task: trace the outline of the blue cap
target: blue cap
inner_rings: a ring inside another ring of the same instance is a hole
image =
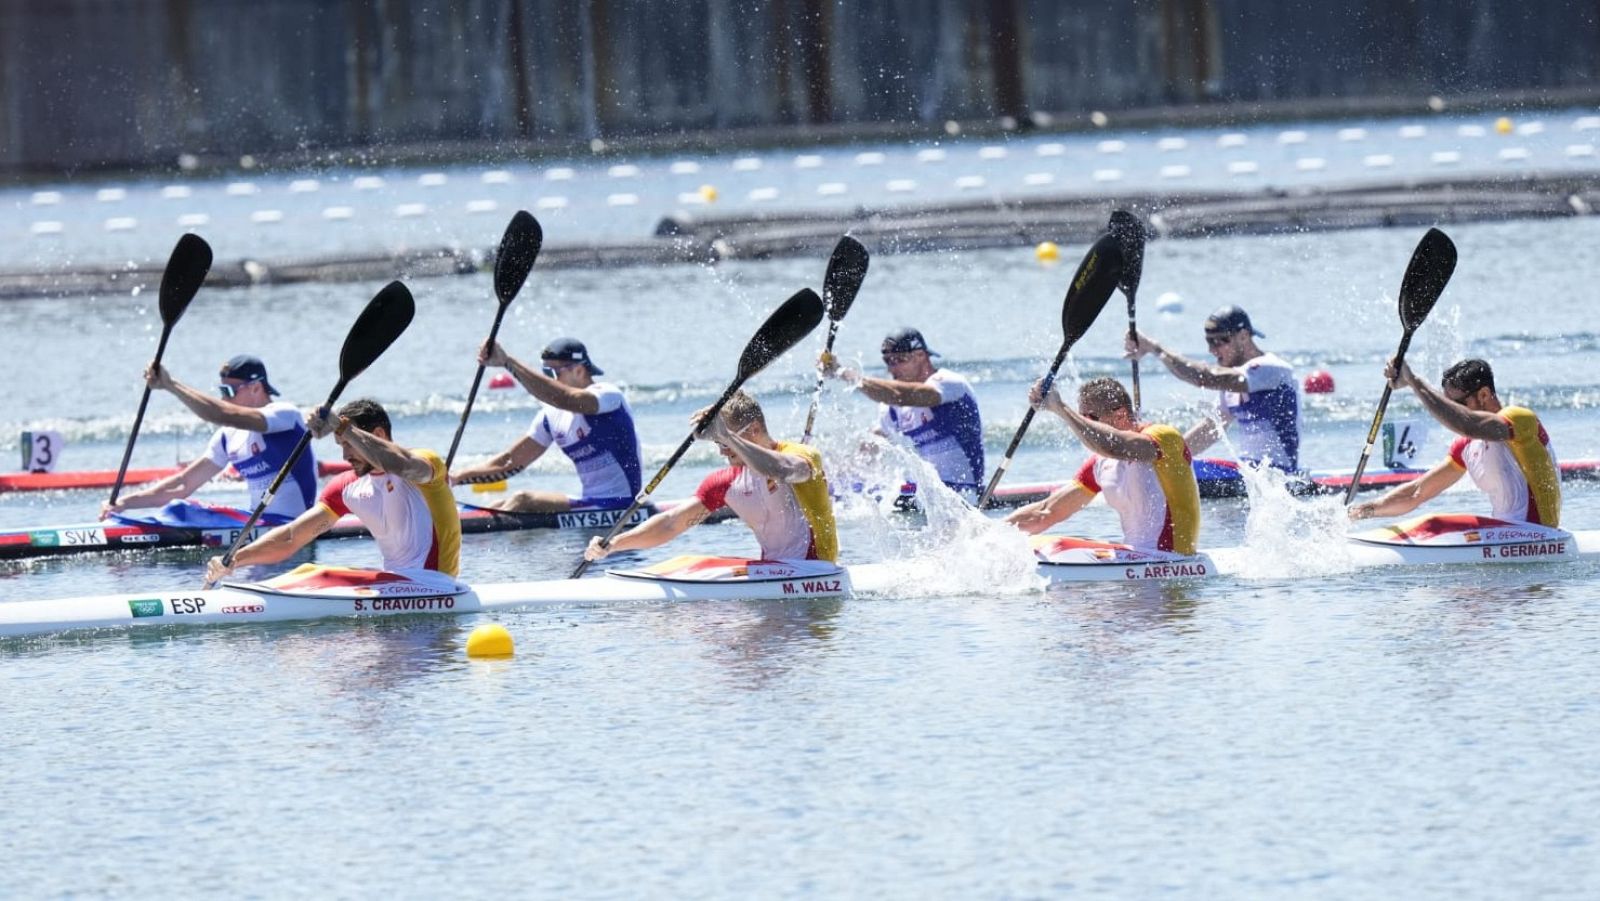
[[[541,354],[541,360],[558,360],[584,363],[591,375],[602,375],[604,371],[593,363],[584,344],[577,339],[566,337],[561,337],[552,340],[544,349]]]
[[[248,382],[257,381],[262,382],[269,395],[274,396],[280,394],[269,384],[265,365],[258,357],[241,354],[230,359],[221,366],[220,377],[237,379]]]
[[[921,332],[915,328],[905,327],[887,335],[882,343],[882,353],[903,353],[921,350],[926,352],[931,356],[940,356],[937,352],[929,348]]]
[[[1235,305],[1228,305],[1217,309],[1206,320],[1204,328],[1208,334],[1231,334],[1241,330],[1247,330],[1257,337],[1266,337],[1253,327],[1249,316],[1243,309]]]

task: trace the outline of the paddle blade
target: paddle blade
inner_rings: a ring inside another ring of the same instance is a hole
[[[352,327],[342,348],[339,362],[341,382],[351,381],[372,364],[404,332],[414,316],[414,301],[411,293],[401,281],[394,281],[383,288],[369,302]]]
[[[807,288],[796,293],[771,314],[748,343],[739,360],[738,383],[742,382],[761,370],[812,332],[824,317],[823,302],[814,290]]]
[[[1439,298],[1452,275],[1457,263],[1457,250],[1450,238],[1437,228],[1431,228],[1417,245],[1404,276],[1399,297],[1399,314],[1405,333],[1411,333],[1421,325]]]
[[[212,247],[202,238],[192,233],[186,233],[178,241],[170,257],[163,275],[159,291],[159,311],[164,324],[169,327],[179,319],[197,293],[208,273],[213,261]]]
[[[1131,299],[1137,290],[1142,273],[1143,252],[1148,232],[1142,220],[1129,210],[1114,210],[1108,224],[1109,232],[1117,238],[1123,259],[1122,268],[1119,284],[1124,293]]]
[[[543,233],[539,222],[527,211],[518,211],[510,221],[500,242],[495,259],[494,285],[497,298],[502,306],[509,304],[521,289],[536,260],[542,245]]]
[[[1072,281],[1064,302],[1062,318],[1065,343],[1070,346],[1085,334],[1116,289],[1123,270],[1123,260],[1119,239],[1109,232],[1096,241],[1085,255]]]
[[[823,300],[828,318],[835,323],[844,318],[859,291],[867,272],[870,256],[865,247],[856,239],[847,235],[841,238],[832,253],[825,276]]]

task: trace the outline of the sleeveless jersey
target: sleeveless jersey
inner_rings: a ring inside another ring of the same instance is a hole
[[[1119,515],[1125,543],[1137,549],[1165,551],[1188,555],[1196,553],[1199,525],[1199,495],[1189,452],[1180,433],[1169,425],[1155,424],[1140,430],[1160,448],[1160,455],[1154,463],[1117,460],[1094,455],[1086,461],[1075,476],[1075,481],[1091,493],[1104,493],[1106,502]]]

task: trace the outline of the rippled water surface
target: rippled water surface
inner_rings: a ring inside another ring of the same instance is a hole
[[[1255,502],[1207,502],[1202,547],[1249,544],[1260,563],[1241,577],[1187,585],[1038,588],[1015,574],[1014,539],[937,501],[927,527],[855,502],[841,509],[845,558],[916,560],[901,590],[865,599],[580,608],[465,617],[108,632],[1,643],[0,831],[8,837],[0,891],[9,896],[437,896],[506,893],[569,897],[1149,897],[1594,897],[1600,814],[1600,564],[1344,572],[1326,563],[1340,527],[1334,501],[1293,501],[1269,492]],[[1393,297],[1420,229],[1151,243],[1140,298],[1145,329],[1196,356],[1206,311],[1236,301],[1301,372],[1329,368],[1339,391],[1307,400],[1306,464],[1352,466],[1398,332]],[[634,400],[647,453],[657,466],[683,436],[685,416],[720,392],[750,331],[786,295],[821,278],[822,259],[652,270],[535,272],[502,331],[513,352],[531,357],[551,335],[577,334]],[[1414,345],[1414,366],[1431,374],[1465,352],[1491,358],[1506,396],[1538,408],[1563,458],[1599,457],[1600,321],[1592,290],[1596,225],[1581,220],[1446,226],[1462,251],[1457,275]],[[919,324],[950,366],[975,376],[993,462],[1023,413],[1025,388],[1058,346],[1060,302],[1071,267],[1041,268],[1024,249],[878,258],[839,339],[842,353],[872,360],[881,334],[900,324]],[[15,457],[20,430],[52,427],[68,436],[66,469],[115,467],[160,323],[148,295],[0,305],[0,350],[11,374],[0,408],[0,451]],[[167,360],[176,375],[205,387],[220,360],[241,350],[263,355],[285,396],[310,406],[333,386],[338,343],[376,284],[203,292],[174,333]],[[352,389],[390,404],[403,442],[446,448],[494,305],[488,276],[415,282],[419,321]],[[199,554],[51,560],[0,567],[0,602],[194,584]],[[524,533],[466,538],[463,577],[484,582],[553,577],[570,568],[586,535]],[[205,435],[170,397],[156,397],[134,462],[152,466],[199,452]],[[485,456],[513,441],[535,409],[527,397],[497,390],[481,397],[462,455]],[[799,433],[813,343],[753,381],[781,434]],[[92,519],[99,495],[0,495],[0,527]],[[1040,423],[1008,479],[1062,479],[1083,455],[1062,428]],[[823,406],[824,448],[841,474],[871,405],[839,393]],[[1203,411],[1203,395],[1146,366],[1143,392],[1153,416],[1187,425]],[[1113,309],[1076,352],[1076,375],[1125,374]],[[512,631],[520,653],[500,663],[464,659],[466,632],[492,619]],[[737,525],[699,527],[676,549],[748,553],[754,545]],[[1600,529],[1600,487],[1569,482],[1564,525]],[[686,495],[715,460],[697,449],[660,492]],[[320,545],[313,559],[360,565],[375,561],[369,541]],[[552,458],[516,484],[567,488],[571,470]],[[1115,520],[1097,504],[1071,531],[1112,538]],[[1483,512],[1478,496],[1461,491],[1434,506]],[[1182,310],[1158,316],[1155,297],[1179,293]],[[1401,395],[1394,416],[1419,412]]]

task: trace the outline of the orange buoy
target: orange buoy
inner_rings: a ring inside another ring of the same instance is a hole
[[[1303,383],[1303,388],[1306,394],[1326,394],[1333,393],[1335,387],[1332,374],[1325,370],[1315,370],[1306,376]]]
[[[512,388],[515,384],[513,377],[508,373],[499,373],[492,377],[489,383],[489,389],[505,389]]]

